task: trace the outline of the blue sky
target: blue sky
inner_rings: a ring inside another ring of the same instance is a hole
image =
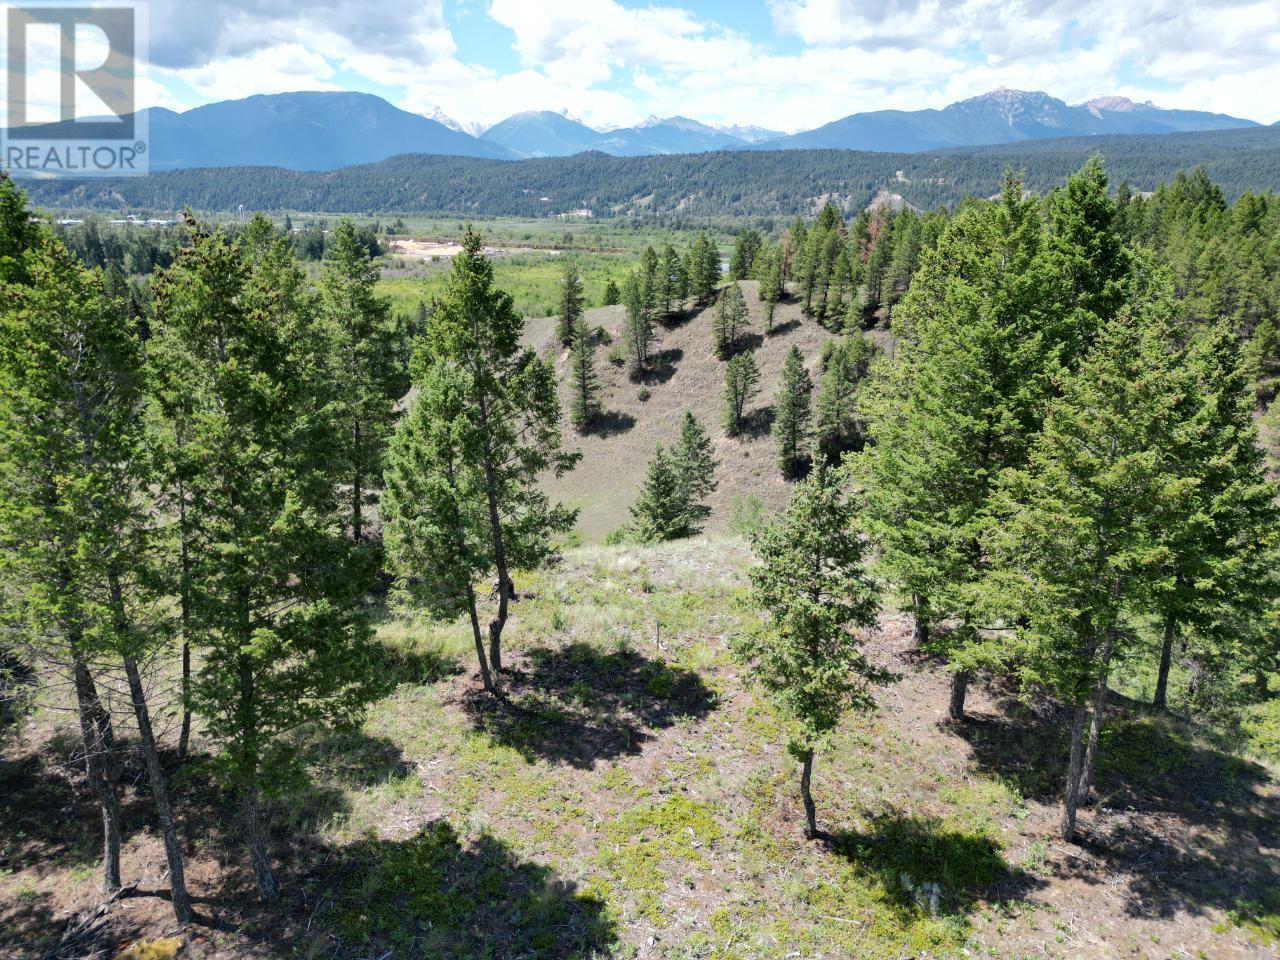
[[[1217,110],[1272,123],[1280,113],[1280,2],[1274,0],[906,0],[708,0],[662,3],[609,0],[422,0],[410,3],[340,0],[151,0],[151,57],[144,97],[150,103],[181,109],[209,101],[290,90],[342,89],[370,91],[418,113],[438,108],[462,122],[485,126],[519,110],[562,109],[597,126],[633,124],[650,114],[796,130],[867,109],[936,107],[1001,86],[1043,90],[1074,103],[1102,94],[1121,94],[1163,106]]]

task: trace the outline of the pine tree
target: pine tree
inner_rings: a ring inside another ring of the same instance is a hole
[[[761,250],[762,240],[760,233],[754,229],[743,228],[736,236],[729,264],[729,279],[736,281],[746,279],[752,276],[755,261]]]
[[[1062,398],[1052,403],[1025,467],[1004,472],[994,502],[995,523],[985,541],[998,565],[992,579],[998,591],[998,607],[1010,622],[1026,622],[1017,643],[1022,682],[1047,686],[1073,707],[1060,835],[1069,842],[1074,837],[1077,807],[1086,792],[1099,747],[1107,680],[1129,637],[1128,610],[1143,607],[1161,573],[1159,517],[1176,510],[1187,489],[1167,458],[1177,421],[1177,383],[1169,368],[1179,361],[1170,347],[1165,320],[1172,312],[1169,298],[1158,296],[1111,321],[1095,334],[1096,343],[1077,373],[1066,380]],[[1083,729],[1091,700],[1093,719],[1087,740]]]
[[[988,558],[979,546],[992,484],[1001,469],[1022,465],[1050,394],[1058,355],[1044,290],[1051,285],[1040,262],[1041,232],[1034,204],[1023,199],[1021,182],[1010,176],[999,201],[962,209],[928,256],[892,320],[899,341],[893,362],[884,366],[865,398],[869,445],[853,463],[868,503],[868,526],[880,548],[881,570],[911,604],[917,645],[928,643],[930,622],[952,617],[960,624],[946,635],[946,654],[954,671],[953,715],[958,720],[969,669],[983,664],[984,653],[1000,654],[1000,646],[984,646],[972,628]]]
[[[715,355],[721,359],[727,359],[738,349],[741,338],[748,325],[748,309],[739,284],[735,280],[722,290],[715,311],[712,324]]]
[[[163,624],[146,619],[158,604],[150,545],[149,474],[142,429],[141,345],[132,322],[106,294],[101,274],[84,269],[62,245],[40,228],[23,239],[28,249],[9,248],[0,318],[0,588],[7,599],[5,617],[14,617],[39,647],[38,654],[73,676],[89,782],[98,800],[103,824],[103,888],[110,892],[120,888],[120,805],[113,774],[114,732],[97,693],[92,666],[110,658],[123,665],[168,862],[173,910],[180,923],[193,918],[165,775],[160,760],[138,661],[157,652],[164,642]],[[21,197],[13,205],[21,213]]]
[[[658,446],[649,464],[636,501],[631,510],[632,519],[631,532],[636,540],[646,543],[669,541],[685,535],[687,519],[685,498],[680,479],[670,459],[661,446]]]
[[[766,332],[771,332],[774,313],[777,303],[782,299],[783,293],[782,270],[782,251],[774,249],[767,256],[767,263],[760,282],[758,292],[759,298],[764,305],[764,313]]]
[[[585,432],[599,412],[599,384],[595,363],[595,341],[584,320],[579,318],[576,322],[570,354],[569,387],[569,414],[571,424],[580,432]]]
[[[26,278],[25,252],[40,241],[40,225],[31,222],[31,213],[28,208],[24,194],[18,190],[7,173],[0,172],[0,282],[7,283],[23,282]]]
[[[778,447],[778,463],[784,476],[792,477],[799,473],[807,459],[811,408],[812,381],[798,347],[792,346],[784,361],[779,389],[775,401],[775,416],[772,431]]]
[[[611,278],[606,283],[602,297],[602,303],[606,306],[611,306],[620,304],[622,295],[618,284]]]
[[[467,612],[484,689],[495,693],[498,687],[484,646],[474,582],[493,568],[492,543],[482,475],[466,459],[476,445],[475,426],[468,414],[469,397],[466,372],[454,363],[429,361],[419,373],[416,394],[409,412],[396,429],[388,452],[383,506],[387,552],[393,570],[402,578],[421,578],[428,586],[420,593],[439,614],[448,618]]]
[[[637,376],[648,368],[655,335],[650,299],[642,272],[632,272],[625,281],[623,293],[627,313],[624,328],[624,339],[631,359],[633,376]]]
[[[767,624],[734,636],[733,650],[791,726],[789,750],[802,766],[801,793],[806,815],[806,838],[817,838],[816,809],[810,789],[814,755],[848,709],[871,710],[875,704],[868,687],[888,678],[861,653],[859,636],[851,628],[870,628],[876,623],[880,593],[865,569],[866,542],[855,526],[855,506],[835,481],[835,474],[820,467],[798,485],[786,513],[766,527],[754,544],[760,562],[751,572],[753,604],[768,616]]]
[[[737,354],[726,363],[725,376],[723,426],[728,436],[738,436],[745,426],[745,408],[759,392],[760,373],[751,352]]]
[[[321,306],[332,342],[331,382],[341,434],[341,457],[350,491],[350,530],[355,541],[364,539],[365,508],[381,485],[383,454],[396,418],[396,404],[407,388],[408,351],[406,342],[390,311],[390,301],[374,294],[381,272],[358,237],[352,221],[343,219],[331,235],[319,284]]]
[[[673,305],[681,305],[684,298],[686,285],[682,278],[683,268],[681,259],[672,245],[668,243],[664,248],[658,268],[658,308],[661,316],[667,316],[672,313]]]
[[[536,568],[554,553],[553,538],[572,527],[576,512],[551,503],[538,484],[543,473],[563,474],[579,459],[561,449],[560,412],[554,368],[520,343],[524,323],[509,294],[493,286],[493,264],[484,256],[481,236],[468,229],[463,237],[462,252],[455,256],[442,298],[437,303],[415,356],[414,370],[424,371],[434,364],[448,364],[460,380],[467,422],[465,458],[469,470],[479,470],[480,478],[464,486],[481,491],[490,529],[492,566],[497,585],[498,606],[488,625],[489,661],[492,670],[502,670],[501,641],[513,592],[510,570]]]
[[[866,309],[873,314],[885,304],[893,252],[893,220],[883,209],[873,222],[875,230],[866,265],[865,283],[866,289]]]
[[[577,323],[582,318],[584,305],[581,279],[575,262],[571,259],[565,259],[559,294],[556,334],[561,344],[567,346],[572,344]]]
[[[816,447],[828,462],[835,465],[845,452],[861,449],[863,425],[856,400],[859,388],[869,372],[873,350],[867,340],[856,332],[834,342],[827,356],[816,402],[814,439]]]
[[[1182,354],[1177,376],[1182,385],[1170,460],[1173,468],[1187,485],[1186,495],[1170,505],[1173,509],[1158,518],[1157,529],[1164,548],[1163,576],[1156,590],[1154,608],[1160,620],[1160,651],[1153,705],[1160,710],[1167,706],[1169,676],[1175,645],[1190,632],[1197,645],[1230,646],[1239,632],[1230,627],[1234,620],[1262,619],[1271,586],[1267,569],[1272,560],[1278,520],[1276,486],[1268,480],[1253,418],[1254,394],[1249,369],[1241,359],[1238,341],[1225,322],[1206,329]]]
[[[714,296],[720,280],[720,256],[715,244],[701,231],[689,249],[686,270],[690,279],[691,294],[699,304],[707,304]]]
[[[660,313],[662,281],[660,270],[661,263],[651,244],[642,252],[639,274],[641,295],[645,310],[652,323],[660,320],[665,311]]]
[[[715,472],[717,465],[707,433],[692,411],[686,410],[682,421],[680,437],[670,450],[671,467],[675,473],[685,516],[682,535],[691,536],[700,533],[712,511],[705,501],[717,487]]]
[[[219,232],[193,231],[192,242],[156,281],[156,334],[149,353],[157,418],[171,422],[169,432],[187,439],[170,453],[187,483],[186,520],[200,549],[190,553],[191,635],[204,656],[191,694],[211,740],[220,747],[215,769],[241,802],[251,862],[263,899],[275,900],[280,892],[269,859],[261,803],[263,793],[300,774],[287,735],[304,724],[349,724],[381,689],[371,671],[370,632],[356,605],[374,574],[368,558],[335,527],[339,494],[330,465],[342,447],[338,425],[328,411],[328,395],[312,386],[314,370],[323,369],[322,338],[298,288],[303,282],[287,246],[253,224],[235,244]]]

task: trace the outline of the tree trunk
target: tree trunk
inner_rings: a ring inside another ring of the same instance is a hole
[[[1093,698],[1093,711],[1078,797],[1079,804],[1086,805],[1090,804],[1090,797],[1099,746],[1100,735],[1104,720],[1106,695],[1110,660],[1114,648],[1116,636],[1115,628],[1110,628],[1107,632]]]
[[[1063,840],[1069,842],[1074,841],[1078,800],[1078,793],[1083,762],[1083,749],[1082,738],[1086,709],[1085,701],[1081,699],[1074,706],[1069,732],[1070,740],[1070,756],[1065,784],[1063,808],[1060,826],[1060,835]]]
[[[190,636],[191,592],[190,562],[186,510],[186,489],[184,481],[179,481],[178,495],[179,503],[180,567],[181,578],[180,599],[180,615],[182,635],[182,669],[181,684],[182,718],[177,751],[179,759],[185,759],[189,749],[191,724],[190,696],[191,666]]]
[[[917,594],[912,594],[912,601],[913,627],[912,640],[915,649],[921,649],[929,640],[929,628],[927,617],[924,612],[924,598]]]
[[[181,682],[182,716],[177,752],[179,759],[186,759],[189,749],[191,725],[190,694],[191,662],[191,652],[189,642],[184,639],[182,646]]]
[[[102,721],[106,715],[98,698],[90,671],[82,659],[77,655],[74,662],[74,675],[83,748],[85,753],[87,778],[100,806],[103,825],[103,890],[110,893],[121,888],[120,859],[120,846],[121,811],[113,780],[108,773],[109,764],[107,756],[115,748],[107,742],[106,735],[110,727]]]
[[[965,718],[965,705],[968,685],[971,677],[970,670],[957,670],[952,672],[950,687],[950,695],[948,711],[948,719],[954,722],[962,722]]]
[[[362,473],[360,467],[360,462],[362,439],[361,424],[357,418],[354,425],[354,453],[355,467],[353,479],[352,502],[352,532],[354,541],[361,542],[363,533],[362,512],[362,499],[363,495],[362,482]]]
[[[177,921],[185,923],[191,921],[194,916],[185,882],[183,859],[175,828],[166,775],[161,765],[145,695],[137,664],[131,657],[125,657],[124,663],[134,710],[140,735],[142,751],[154,797],[170,874],[171,901]]]
[[[245,807],[245,822],[248,846],[251,862],[262,900],[267,903],[276,902],[280,896],[280,891],[272,870],[267,852],[257,785],[254,783],[245,789],[244,801]]]
[[[813,749],[803,752],[802,759],[801,792],[806,818],[806,839],[812,840],[817,838],[816,809],[811,792],[811,782],[814,754]]]
[[[1167,710],[1167,690],[1173,650],[1178,631],[1177,619],[1171,614],[1165,614],[1161,653],[1155,690],[1152,703],[1153,707],[1162,711]]]
[[[501,647],[501,635],[508,617],[509,592],[511,588],[505,552],[505,544],[497,496],[497,487],[489,435],[487,402],[483,392],[477,397],[483,437],[483,471],[494,556],[494,562],[498,575],[499,601],[496,616],[488,623],[490,667],[495,671],[502,670]]]
[[[251,660],[246,654],[239,657],[240,679],[239,703],[242,749],[249,766],[241,795],[244,803],[246,838],[251,862],[262,900],[269,903],[279,899],[279,888],[272,871],[267,853],[261,814],[258,781],[258,766],[260,759],[256,718],[256,689]],[[244,632],[248,637],[248,606],[244,604]]]
[[[486,654],[477,612],[477,604],[473,585],[468,581],[466,589],[467,593],[468,606],[476,651],[485,690],[495,694],[499,692],[495,685]]]

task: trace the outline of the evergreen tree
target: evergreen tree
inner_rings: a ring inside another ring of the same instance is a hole
[[[734,436],[740,434],[745,425],[745,408],[759,392],[759,371],[752,354],[748,352],[739,354],[730,359],[726,365],[725,375],[723,425],[727,435]]]
[[[755,261],[760,252],[763,242],[759,232],[749,228],[743,228],[736,236],[729,264],[729,279],[736,281],[746,279],[752,276]]]
[[[680,305],[684,299],[686,284],[683,279],[683,267],[680,256],[669,242],[664,248],[658,268],[658,308],[660,315],[664,317],[672,313],[673,304]]]
[[[686,410],[677,442],[671,447],[670,458],[684,512],[683,536],[691,536],[700,533],[712,511],[705,501],[717,487],[715,472],[717,464],[708,435],[692,411]]]
[[[632,373],[635,377],[648,368],[655,334],[650,298],[642,273],[634,272],[626,278],[623,294],[627,313],[624,328],[624,338],[632,363]]]
[[[799,473],[806,460],[811,416],[812,381],[798,347],[792,346],[784,361],[778,393],[775,399],[775,415],[772,434],[778,446],[778,463],[784,476],[792,477]]]
[[[488,625],[489,663],[493,670],[502,670],[501,641],[513,592],[510,570],[536,568],[553,553],[553,537],[571,528],[576,513],[552,503],[539,486],[539,478],[545,473],[563,474],[579,459],[561,450],[560,410],[553,367],[519,342],[524,326],[509,294],[493,286],[493,265],[483,254],[482,237],[468,228],[441,297],[437,303],[415,356],[415,370],[423,373],[434,364],[447,364],[461,384],[463,415],[467,422],[465,457],[466,469],[479,471],[479,478],[464,487],[481,491],[490,528],[492,569],[497,583],[498,606]]]
[[[585,432],[599,412],[599,384],[595,363],[595,344],[593,336],[583,319],[579,318],[576,323],[570,354],[569,389],[569,414],[571,424],[580,432]]]
[[[866,265],[865,281],[866,291],[866,309],[873,314],[885,305],[893,253],[893,219],[882,209],[872,222],[874,229],[873,237]]]
[[[383,454],[396,418],[396,404],[407,388],[407,344],[390,311],[390,301],[374,294],[381,272],[358,237],[351,221],[344,219],[333,232],[327,250],[319,284],[322,310],[333,342],[331,380],[340,432],[340,454],[350,491],[350,528],[355,541],[364,539],[364,512],[371,495],[381,486]]]
[[[738,348],[740,340],[748,325],[748,309],[739,284],[735,280],[723,289],[719,297],[712,324],[715,355],[721,359],[728,359]]]
[[[576,325],[583,315],[584,300],[581,279],[575,262],[571,259],[566,259],[564,263],[557,310],[557,337],[562,345],[567,346],[572,344],[575,334]]]
[[[829,463],[835,464],[845,452],[861,449],[863,439],[863,426],[856,400],[858,390],[870,369],[872,348],[860,333],[855,332],[834,342],[827,356],[816,402],[815,443],[817,449]]]
[[[1066,380],[1062,398],[1052,403],[1025,467],[1004,472],[993,506],[996,520],[985,541],[998,563],[992,581],[998,592],[997,606],[1010,621],[1026,623],[1017,645],[1022,682],[1047,686],[1072,706],[1070,749],[1060,833],[1065,841],[1074,838],[1077,807],[1087,790],[1100,742],[1107,678],[1130,638],[1129,611],[1146,605],[1161,571],[1160,517],[1177,510],[1187,491],[1167,456],[1177,420],[1177,383],[1169,368],[1179,360],[1169,344],[1165,319],[1171,312],[1167,298],[1158,297],[1110,321],[1095,334],[1096,345],[1077,372]],[[1093,719],[1087,740],[1083,726],[1092,700]]]
[[[789,751],[802,764],[801,793],[806,815],[806,838],[817,838],[816,810],[810,787],[815,753],[848,709],[872,710],[875,705],[868,686],[888,679],[864,657],[855,628],[871,628],[876,622],[879,606],[878,588],[865,569],[866,542],[855,526],[854,504],[835,482],[834,474],[821,467],[798,485],[790,505],[783,515],[765,528],[754,544],[760,562],[751,572],[753,604],[768,616],[767,625],[735,635],[732,649],[790,724]]]
[[[1185,495],[1170,505],[1173,509],[1155,519],[1164,552],[1154,606],[1160,622],[1160,651],[1153,705],[1161,710],[1167,706],[1168,684],[1175,645],[1181,640],[1186,647],[1188,630],[1200,644],[1230,647],[1238,632],[1232,625],[1239,620],[1262,620],[1272,584],[1267,569],[1272,562],[1278,521],[1276,485],[1268,481],[1253,419],[1253,390],[1247,366],[1241,361],[1237,339],[1224,322],[1203,332],[1182,354],[1177,376],[1181,385],[1170,464],[1186,485]]]
[[[707,304],[714,296],[720,280],[720,256],[715,244],[701,231],[689,249],[686,270],[689,277],[692,296],[699,304]]]
[[[668,541],[686,535],[687,514],[685,497],[680,478],[671,460],[659,445],[649,464],[636,501],[631,510],[632,519],[631,532],[636,540],[647,543]]]
[[[666,312],[660,312],[663,281],[660,272],[661,262],[650,244],[642,253],[639,274],[641,295],[646,312],[652,322],[657,322]]]
[[[421,578],[428,586],[421,594],[440,615],[450,618],[467,612],[484,689],[496,693],[496,682],[485,649],[474,582],[493,568],[492,541],[482,474],[467,460],[478,441],[475,424],[468,413],[470,401],[466,370],[451,362],[427,362],[419,372],[416,394],[411,409],[396,429],[388,452],[383,506],[387,552],[393,570],[402,578]]]
[[[5,618],[13,617],[38,646],[38,655],[72,675],[89,782],[98,800],[103,824],[103,888],[110,893],[120,888],[120,805],[113,773],[114,732],[98,695],[93,669],[109,657],[123,665],[169,868],[172,906],[179,922],[193,918],[164,770],[161,765],[139,662],[163,646],[163,625],[149,618],[158,603],[150,543],[149,480],[142,431],[141,346],[133,324],[106,295],[101,273],[86,271],[62,245],[41,228],[22,240],[33,248],[9,247],[0,319],[0,591],[7,599]]]
[[[611,278],[606,283],[602,297],[602,303],[606,306],[611,306],[620,304],[622,295],[618,284]]]
[[[212,740],[220,747],[215,769],[241,802],[252,867],[263,899],[276,900],[279,891],[269,860],[261,803],[263,795],[299,773],[287,734],[303,725],[351,723],[380,689],[371,672],[370,633],[356,605],[374,574],[367,560],[334,525],[339,493],[330,466],[342,447],[338,426],[309,380],[323,364],[315,346],[323,338],[292,288],[301,278],[284,243],[269,240],[268,231],[249,230],[238,245],[219,232],[194,231],[191,244],[156,281],[156,333],[150,355],[158,417],[171,422],[169,433],[187,438],[171,451],[173,470],[188,479],[186,520],[200,549],[190,554],[191,632],[204,657],[191,694]]]
[[[1021,466],[1050,392],[1058,354],[1044,292],[1050,283],[1040,262],[1041,232],[1035,205],[1023,199],[1021,182],[1010,176],[999,202],[968,206],[957,215],[925,262],[892,320],[899,338],[893,363],[884,365],[866,398],[868,445],[853,466],[867,494],[868,526],[880,548],[881,569],[909,602],[914,618],[916,644],[928,643],[930,621],[953,617],[960,625],[946,635],[946,655],[954,670],[952,718],[960,719],[968,671],[1004,648],[983,645],[972,627],[983,618],[974,609],[981,601],[987,558],[980,544],[992,483],[1002,468]]]
[[[24,194],[18,190],[7,173],[0,172],[0,282],[7,283],[23,282],[27,277],[24,253],[39,242],[41,234],[40,225],[31,222],[31,214],[27,206]]]
[[[766,332],[771,332],[774,312],[777,304],[782,298],[783,294],[782,269],[782,255],[780,250],[772,250],[766,256],[766,265],[758,289],[759,298],[764,305],[764,313]]]

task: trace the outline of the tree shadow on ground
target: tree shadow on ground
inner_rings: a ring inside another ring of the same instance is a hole
[[[51,895],[46,892],[33,889],[17,893],[8,898],[0,898],[0,957],[38,957],[57,944],[61,933]]]
[[[464,668],[457,658],[444,655],[437,651],[408,649],[384,643],[369,644],[369,654],[372,659],[375,675],[385,679],[392,684],[429,685],[462,673]]]
[[[630,378],[632,382],[648,386],[660,385],[669,381],[677,373],[678,364],[683,358],[683,350],[679,348],[669,348],[651,353],[647,367],[633,369]]]
[[[1044,885],[1040,879],[1007,864],[996,841],[979,833],[946,828],[939,818],[914,816],[892,809],[871,818],[867,830],[839,830],[827,838],[831,851],[877,876],[888,901],[905,919],[927,915],[966,915],[978,902],[999,903],[1025,899],[1032,890]]]
[[[636,421],[635,416],[619,411],[606,411],[598,414],[594,417],[586,433],[603,438],[613,437],[627,432],[634,428]]]
[[[793,318],[781,323],[776,323],[764,333],[768,337],[774,337],[786,335],[797,329],[801,326],[800,320]]]
[[[88,785],[78,741],[70,736],[55,735],[40,749],[0,758],[0,866],[17,871],[31,866],[61,868],[98,864],[102,851],[101,816],[98,804]],[[121,840],[126,842],[147,822],[151,812],[150,796],[136,789],[121,792]],[[145,775],[130,750],[121,751],[120,782],[132,784],[140,783]]]
[[[745,331],[740,333],[723,359],[727,360],[744,353],[752,353],[759,349],[764,343],[764,335],[751,331]]]
[[[741,428],[739,432],[739,436],[752,439],[759,439],[770,434],[775,417],[775,408],[771,405],[766,407],[757,408],[747,413],[743,416]]]
[[[477,690],[466,695],[462,704],[475,727],[498,742],[518,750],[529,761],[540,759],[590,770],[597,761],[638,754],[654,730],[669,728],[682,717],[705,717],[716,705],[715,695],[694,672],[674,667],[627,649],[606,653],[579,641],[557,649],[541,647],[528,651],[506,681],[505,697],[499,699]]]
[[[669,331],[678,329],[686,324],[703,309],[690,306],[688,307],[677,307],[659,319],[659,325],[665,330]]]
[[[534,960],[580,960],[607,955],[618,934],[602,900],[557,877],[550,868],[520,859],[507,843],[485,832],[465,847],[451,825],[437,819],[405,840],[369,839],[329,851],[328,863],[308,879],[308,903],[315,904],[310,917],[343,957],[407,956],[461,960],[496,957],[519,957]]]
[[[1280,886],[1280,864],[1270,851],[1280,847],[1280,791],[1266,768],[1193,738],[1185,724],[1155,715],[1113,695],[1099,755],[1093,812],[1084,813],[1078,831],[1078,855],[1062,859],[1058,872],[1094,884],[1113,884],[1117,875],[1124,876],[1125,911],[1136,917],[1169,917],[1181,912],[1202,916],[1209,910],[1233,911],[1245,904],[1266,904]],[[1002,716],[974,718],[953,729],[970,744],[974,767],[1017,784],[1024,794],[1049,803],[1060,803],[1067,752],[1065,711],[1054,704],[1040,704],[1035,710],[1016,702],[1003,704]],[[1280,915],[1280,902],[1272,902],[1271,913]]]

